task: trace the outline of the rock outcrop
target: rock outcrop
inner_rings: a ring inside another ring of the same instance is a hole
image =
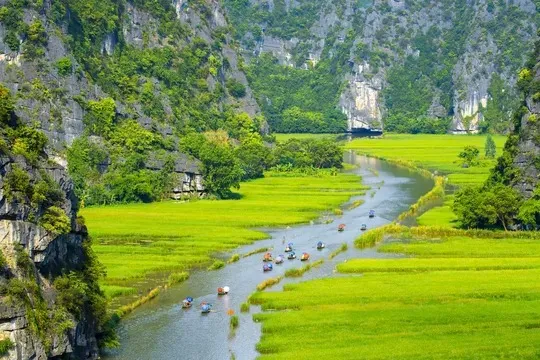
[[[86,299],[81,313],[75,315],[68,312],[57,303],[59,292],[55,285],[55,281],[59,276],[74,272],[82,271],[88,264],[88,254],[84,246],[88,240],[86,227],[77,220],[77,200],[74,195],[72,183],[61,166],[52,164],[41,167],[31,164],[21,156],[12,156],[2,150],[0,157],[0,247],[3,263],[0,272],[0,340],[11,344],[2,358],[17,360],[61,358],[70,359],[98,359],[97,326],[96,320]],[[62,235],[44,228],[40,222],[48,211],[44,205],[37,205],[28,199],[28,195],[12,188],[10,177],[14,170],[26,175],[29,192],[37,193],[36,186],[45,180],[55,187],[55,202],[66,216],[68,229]],[[54,317],[60,314],[64,317],[61,323]],[[23,287],[24,293],[17,293],[18,287]],[[48,163],[41,158],[44,164]]]

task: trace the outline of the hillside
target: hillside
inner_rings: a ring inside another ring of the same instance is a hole
[[[21,121],[45,132],[49,140],[49,150],[65,165],[68,158],[70,174],[74,177],[77,195],[86,203],[105,203],[117,201],[145,201],[158,199],[173,186],[177,195],[200,193],[204,189],[202,164],[181,149],[179,139],[189,133],[224,129],[231,133],[240,131],[239,122],[256,132],[266,133],[266,122],[256,116],[259,111],[230,39],[228,26],[218,1],[146,1],[94,0],[88,1],[62,0],[30,1],[9,0],[0,2],[0,81],[16,96],[15,112]]]
[[[505,132],[508,128],[512,111],[519,102],[516,86],[517,72],[531,51],[539,23],[538,1],[522,0],[512,2],[485,0],[466,1],[350,0],[315,1],[261,0],[224,0],[225,5],[249,65],[250,80],[264,112],[274,131],[341,131],[347,118],[349,128],[384,128],[389,131],[407,132],[486,131]]]

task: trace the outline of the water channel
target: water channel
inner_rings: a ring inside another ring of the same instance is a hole
[[[121,348],[105,355],[104,359],[126,360],[145,359],[160,360],[185,359],[190,360],[224,360],[233,357],[240,360],[251,360],[257,357],[255,346],[260,337],[260,325],[251,320],[253,312],[259,310],[253,307],[251,313],[239,313],[240,304],[255,290],[256,285],[267,278],[281,275],[289,268],[302,266],[300,260],[286,260],[282,265],[274,265],[274,270],[267,273],[262,272],[262,254],[254,254],[217,271],[195,271],[187,281],[164,292],[154,300],[140,307],[122,321],[119,327]],[[365,201],[362,205],[350,210],[345,210],[343,216],[336,216],[333,223],[318,221],[306,225],[267,230],[271,238],[238,249],[234,252],[242,254],[261,247],[273,247],[273,255],[283,254],[284,242],[293,242],[298,254],[304,251],[311,253],[311,261],[326,260],[320,267],[312,269],[299,279],[285,278],[279,285],[265,291],[278,291],[287,283],[337,275],[334,270],[336,264],[351,258],[376,258],[396,255],[378,253],[376,249],[356,250],[352,242],[361,234],[360,225],[364,223],[373,228],[389,223],[432,188],[432,181],[415,173],[380,160],[357,155],[349,151],[345,156],[346,163],[358,165],[353,171],[361,176],[363,184],[371,187],[365,195],[353,198],[351,202],[360,198]],[[213,303],[213,311],[209,314],[202,315],[198,306],[185,310],[180,307],[181,300],[188,296],[194,297],[196,306],[204,301]],[[229,335],[229,309],[240,315],[240,324],[234,336]],[[344,243],[348,243],[350,249],[329,261],[327,256]],[[217,296],[216,289],[221,286],[229,286],[231,290],[227,296]],[[318,251],[315,244],[322,240],[326,245],[325,249]],[[347,224],[345,231],[339,233],[336,226],[341,223]],[[376,218],[368,218],[369,209],[375,209]]]

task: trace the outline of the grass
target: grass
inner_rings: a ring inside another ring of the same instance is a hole
[[[236,262],[240,260],[240,255],[238,254],[233,254],[229,259],[227,262],[229,264]]]
[[[278,277],[273,277],[266,279],[257,285],[256,289],[258,290],[256,291],[262,291],[267,288],[279,283],[282,280],[283,276],[276,276]]]
[[[211,271],[220,269],[224,267],[226,263],[220,260],[216,260],[206,269],[210,271]]]
[[[257,347],[263,359],[293,358],[298,359],[328,358],[373,359],[536,359],[540,357],[540,294],[540,239],[537,233],[511,234],[483,231],[467,231],[445,228],[412,228],[390,225],[387,232],[376,229],[364,237],[387,239],[379,249],[384,252],[403,253],[416,258],[378,259],[356,259],[340,264],[337,268],[344,276],[285,285],[283,292],[263,292],[252,294],[250,303],[262,305],[263,310],[274,310],[254,315],[255,320],[262,321],[263,336]],[[345,276],[347,274],[362,274],[362,276]]]
[[[250,304],[249,302],[245,302],[240,305],[240,310],[242,313],[246,313],[250,311]]]
[[[409,164],[431,171],[436,171],[448,176],[448,181],[453,185],[474,184],[483,183],[487,178],[490,168],[494,165],[494,160],[484,159],[479,166],[463,168],[457,154],[467,145],[477,146],[483,156],[486,136],[482,135],[468,135],[464,136],[446,135],[433,135],[423,134],[419,135],[401,134],[385,134],[383,139],[358,138],[348,143],[344,146],[360,153],[385,159]],[[497,146],[497,156],[502,155],[502,149],[506,140],[506,136],[492,136]]]
[[[157,285],[167,283],[167,276],[161,277],[155,274],[188,272],[195,267],[205,268],[212,264],[214,254],[229,251],[239,246],[253,243],[257,240],[267,238],[267,234],[254,228],[275,227],[308,222],[318,217],[322,212],[329,211],[348,201],[351,196],[365,193],[357,175],[347,174],[293,177],[285,177],[269,172],[265,178],[243,183],[239,192],[240,200],[224,200],[220,201],[204,200],[185,202],[169,201],[147,204],[135,204],[86,208],[81,210],[94,241],[93,247],[99,259],[106,266],[107,276],[103,284],[111,297],[127,295],[113,287],[136,288],[138,292],[146,292]],[[115,306],[133,302],[138,295],[132,294],[118,300]]]
[[[417,224],[423,226],[436,226],[455,227],[457,224],[457,218],[452,209],[453,200],[453,196],[447,195],[444,199],[443,206],[435,207],[425,212],[416,219]]]
[[[284,275],[286,277],[299,277],[303,276],[303,274],[313,268],[320,266],[324,261],[323,259],[322,259],[317,260],[317,261],[309,263],[299,268],[293,268],[287,269]]]
[[[184,281],[188,279],[189,277],[189,273],[187,272],[183,272],[179,273],[173,273],[169,275],[167,285],[170,286]]]
[[[348,246],[347,243],[343,243],[339,248],[335,250],[329,255],[328,259],[332,259],[341,253],[346,251],[348,250]]]

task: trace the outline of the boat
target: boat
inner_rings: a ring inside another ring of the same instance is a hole
[[[193,305],[192,304],[193,299],[191,298],[187,298],[182,301],[182,308],[189,308]]]
[[[339,224],[338,229],[339,232],[341,232],[345,230],[345,224]]]
[[[205,314],[210,312],[212,308],[212,304],[211,304],[204,302],[201,305],[201,313]]]
[[[273,267],[271,263],[267,263],[269,264],[264,264],[263,267],[263,271],[265,272],[274,270],[273,269]]]
[[[278,255],[275,260],[276,265],[277,264],[279,264],[283,263],[284,259],[284,255]]]
[[[294,259],[296,259],[296,255],[294,251],[292,252],[290,252],[287,257],[289,260]]]
[[[366,224],[362,224],[360,228],[361,231],[363,231],[367,230],[367,225]]]
[[[263,260],[265,262],[269,262],[273,261],[273,260],[272,256],[270,252],[268,252],[264,255]]]
[[[228,294],[230,289],[228,288],[230,287],[226,286],[224,287],[219,287],[217,290],[218,295],[224,295]]]
[[[285,248],[285,252],[292,252],[293,250],[293,243],[288,243],[287,247]]]
[[[369,213],[369,218],[374,218],[375,216],[375,212],[374,210],[370,210]]]
[[[317,244],[317,249],[320,250],[325,248],[325,244],[323,242],[319,241]]]
[[[301,257],[300,259],[301,261],[305,261],[309,260],[310,256],[308,253],[304,252]]]

